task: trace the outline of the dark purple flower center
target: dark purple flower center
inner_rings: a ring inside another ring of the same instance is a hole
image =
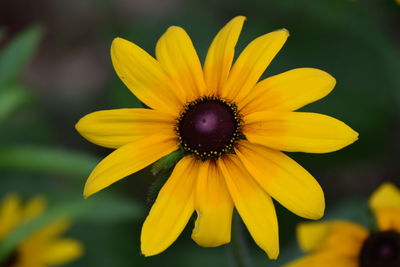
[[[14,266],[17,262],[18,258],[18,253],[19,252],[15,251],[14,252],[10,254],[7,258],[4,259],[6,260],[0,261],[0,267],[10,267]]]
[[[387,231],[372,233],[369,236],[365,241],[362,247],[359,257],[360,263],[360,267],[400,267],[400,233],[390,230],[392,231]]]
[[[225,153],[232,152],[233,147],[240,136],[240,119],[238,114],[236,105],[225,100],[211,96],[207,96],[198,99],[186,105],[179,118],[177,124],[177,133],[184,151],[197,155],[200,159],[205,160],[218,157]]]

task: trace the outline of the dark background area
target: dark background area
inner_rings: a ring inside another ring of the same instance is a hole
[[[290,155],[315,176],[325,191],[327,205],[326,218],[350,219],[365,224],[370,223],[365,201],[373,190],[384,181],[391,181],[399,185],[400,163],[400,5],[391,0],[323,0],[313,1],[277,0],[218,1],[150,0],[81,0],[59,1],[55,0],[9,1],[0,0],[0,123],[0,198],[9,192],[16,192],[27,198],[39,194],[47,196],[56,209],[72,201],[81,203],[81,195],[85,181],[92,168],[111,151],[86,142],[74,129],[74,125],[83,115],[97,110],[127,107],[141,107],[140,103],[119,80],[112,67],[109,53],[111,41],[118,36],[132,41],[153,55],[157,40],[169,25],[183,26],[190,35],[202,61],[214,36],[224,24],[236,15],[245,15],[247,19],[238,44],[236,55],[255,37],[280,28],[287,28],[291,35],[284,47],[266,71],[265,77],[298,67],[314,67],[327,71],[337,79],[336,88],[329,96],[302,109],[333,116],[347,123],[361,135],[358,142],[340,151],[327,154],[313,154],[291,153]],[[155,179],[148,168],[107,188],[79,206],[82,210],[68,235],[84,242],[86,250],[85,257],[68,266],[163,266],[167,262],[174,266],[235,266],[230,246],[208,249],[198,247],[190,238],[193,220],[176,243],[161,255],[149,258],[140,255],[140,228],[150,205],[146,203],[149,188]],[[278,266],[299,254],[295,244],[295,226],[301,219],[278,206],[282,255],[279,261],[271,262],[253,243],[247,234],[249,255],[255,266]],[[19,59],[23,53],[14,54],[1,64],[1,57],[11,42],[25,33],[28,37],[22,46],[31,44],[32,49],[24,59]],[[2,83],[2,72],[16,67],[16,77]]]

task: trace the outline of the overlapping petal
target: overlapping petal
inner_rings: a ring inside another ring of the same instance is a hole
[[[171,175],[160,191],[157,198],[150,211],[142,227],[141,240],[141,251],[146,256],[151,256],[160,253],[170,246],[177,238],[184,228],[191,216],[194,210],[194,195],[193,193],[198,172],[199,161],[191,156],[186,156],[179,161]]]
[[[85,185],[84,196],[88,197],[93,194],[121,179],[144,168],[164,156],[176,150],[177,148],[176,138],[171,138],[171,136],[162,132],[160,132],[137,140],[121,147],[113,152],[100,162],[92,172],[89,177]]]
[[[160,64],[171,79],[177,91],[184,96],[186,101],[191,101],[205,94],[206,92],[206,88],[201,64],[196,51],[190,38],[187,34],[184,29],[176,26],[171,26],[160,38],[157,43],[156,50],[156,57]]]
[[[112,148],[118,148],[129,143],[139,140],[139,139],[153,134],[162,132],[167,135],[170,134],[172,139],[175,135],[173,128],[176,118],[163,112],[149,109],[116,109],[114,110],[107,110],[94,112],[87,115],[80,119],[76,126],[77,131],[84,137],[91,142],[101,146]]]
[[[219,159],[218,164],[224,176],[227,186],[236,208],[250,233],[257,245],[267,253],[270,259],[276,259],[279,254],[279,240],[277,219],[275,209],[271,197],[261,189],[259,185],[255,182],[251,176],[246,170],[239,158],[235,155],[230,155]]]
[[[0,239],[3,238],[9,234],[13,229],[15,227],[20,223],[21,218],[23,215],[21,212],[21,200],[19,196],[15,194],[8,194],[0,204]]]
[[[28,220],[32,219],[40,215],[45,209],[47,205],[47,203],[44,197],[42,196],[37,196],[33,198],[29,200],[30,201],[26,204],[23,216],[24,217],[23,219],[27,221]]]
[[[270,63],[282,47],[289,35],[288,30],[282,29],[261,36],[252,41],[242,52],[234,64],[226,82],[224,87],[221,88],[221,95],[227,99],[234,100],[238,103],[246,96],[255,85]]]
[[[45,249],[42,258],[43,262],[52,266],[55,265],[59,265],[67,263],[72,261],[82,256],[83,252],[83,248],[80,242],[73,239],[63,238],[49,243]]]
[[[293,160],[281,152],[274,150],[268,148],[260,145],[252,144],[243,140],[235,150],[238,156],[248,171],[262,188],[270,195],[288,209],[299,216],[311,219],[318,219],[322,217],[324,212],[325,204],[323,191],[317,181],[303,168]]]
[[[192,237],[195,242],[201,246],[206,247],[213,247],[229,243],[231,238],[231,230],[232,214],[234,206],[225,183],[224,177],[214,161],[204,161],[200,166],[195,188],[195,209],[197,213],[197,217],[194,230],[193,229]]]
[[[260,144],[278,150],[292,152],[325,153],[338,150],[356,141],[358,137],[357,133],[344,123],[336,119],[322,114],[301,112],[285,112],[265,111],[250,114],[244,117],[245,125],[243,131],[247,138],[250,142]]]
[[[227,23],[218,33],[211,44],[207,53],[204,65],[204,76],[207,87],[207,91],[206,94],[218,94],[219,90],[223,88],[228,77],[232,64],[235,52],[235,47],[239,37],[245,18],[244,16],[237,16]]]
[[[306,251],[327,251],[334,252],[341,255],[350,257],[352,256],[357,257],[363,243],[368,236],[368,231],[360,225],[345,221],[334,221],[330,222],[326,222],[322,223],[318,222],[300,224],[297,230],[297,236],[300,247]]]
[[[379,187],[372,195],[369,202],[370,207],[373,211],[375,215],[379,229],[382,231],[391,230],[395,230],[400,232],[400,190],[393,184],[389,183],[385,183]]]
[[[284,267],[319,267],[323,266],[336,267],[360,267],[356,257],[344,257],[335,253],[325,251],[325,252],[316,253],[314,254],[303,257],[288,264],[284,265]]]
[[[294,111],[308,104],[316,101],[324,97],[332,91],[337,81],[330,75],[322,70],[311,68],[298,68],[265,79],[257,84],[243,101],[239,102],[242,115],[246,115],[254,112],[271,110],[288,111]]]
[[[142,49],[133,43],[121,38],[115,38],[111,47],[111,58],[115,71],[122,81],[135,96],[152,109],[158,110],[173,115],[177,115],[184,103],[184,99],[181,92],[175,88],[163,70],[159,62]]]

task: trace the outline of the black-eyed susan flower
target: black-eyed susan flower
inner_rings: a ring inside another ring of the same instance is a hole
[[[299,68],[259,81],[266,68],[284,44],[289,35],[286,29],[274,31],[257,38],[248,45],[233,64],[235,47],[245,19],[242,15],[233,19],[217,34],[208,51],[203,68],[200,62],[190,38],[181,27],[171,26],[157,42],[155,59],[136,45],[118,37],[112,42],[111,53],[112,61],[117,74],[127,87],[149,108],[145,109],[120,109],[94,112],[82,118],[76,125],[77,130],[88,140],[98,145],[117,149],[102,161],[89,176],[84,191],[85,198],[125,177],[140,170],[161,158],[179,149],[186,154],[177,164],[169,178],[162,188],[143,225],[141,236],[141,251],[146,256],[158,254],[166,249],[176,240],[195,210],[198,216],[191,236],[198,245],[206,247],[218,246],[230,242],[232,211],[236,208],[256,243],[273,259],[277,258],[279,252],[277,220],[272,197],[300,217],[319,219],[324,213],[324,195],[318,183],[308,172],[280,151],[322,153],[338,150],[354,142],[358,134],[342,122],[331,117],[319,114],[294,111],[327,95],[335,86],[335,79],[324,71],[310,68]]]
[[[17,246],[16,250],[12,253],[4,260],[0,262],[0,266],[13,267],[37,267],[58,266],[72,261],[80,257],[83,251],[82,245],[78,241],[73,239],[59,237],[69,228],[69,222],[64,219],[54,222],[44,227],[29,237]],[[28,201],[26,205],[22,205],[20,197],[14,194],[11,194],[6,196],[0,204],[0,242],[22,224],[42,214],[47,205],[45,199],[41,197],[35,197]]]
[[[368,230],[363,226],[347,221],[336,221],[299,224],[298,230],[298,239],[301,249],[311,253],[287,265],[287,267],[318,267],[322,266],[339,267],[396,267],[400,266],[400,191],[393,184],[385,183],[371,196],[369,203],[370,207],[374,213],[378,230]]]

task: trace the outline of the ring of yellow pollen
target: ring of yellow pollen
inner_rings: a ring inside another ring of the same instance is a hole
[[[210,159],[215,159],[226,153],[233,153],[233,149],[238,140],[243,137],[241,130],[241,117],[235,103],[229,101],[216,96],[204,96],[185,104],[177,120],[175,130],[181,146],[186,153],[194,154],[200,159],[204,161]]]

